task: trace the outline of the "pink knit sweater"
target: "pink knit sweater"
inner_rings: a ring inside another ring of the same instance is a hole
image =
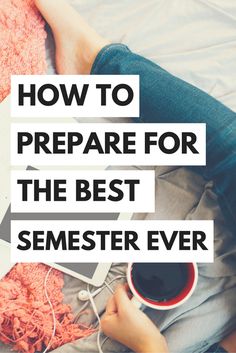
[[[92,328],[73,323],[73,315],[70,306],[63,303],[62,287],[64,283],[62,273],[53,269],[48,278],[47,292],[52,303],[56,319],[56,333],[52,340],[53,326],[53,320],[51,308],[45,296],[45,278],[48,272],[48,267],[43,264],[17,264],[4,279],[0,280],[0,341],[11,345],[13,350],[22,353],[34,353],[43,349],[51,342],[50,350],[72,341],[86,336],[94,332]],[[46,33],[43,20],[36,8],[33,0],[0,0],[0,103],[10,92],[10,78],[12,74],[42,74],[46,73],[45,44]]]
[[[50,350],[54,349],[64,344],[89,335],[95,331],[93,328],[74,323],[74,318],[70,306],[63,303],[63,298],[62,289],[64,282],[62,273],[54,269],[50,273],[47,282],[47,291],[55,313],[56,321],[56,333],[52,340],[53,326],[53,320],[52,311],[45,295],[45,279],[48,273],[49,267],[43,264],[19,264],[15,265],[8,275],[0,281],[0,339],[3,343],[11,345],[13,350],[22,353],[33,353],[41,351],[51,342]]]
[[[44,27],[45,23],[35,6],[33,0],[0,0],[0,103],[10,92],[10,76],[13,74],[44,74],[46,71],[45,48],[45,43],[46,33]]]

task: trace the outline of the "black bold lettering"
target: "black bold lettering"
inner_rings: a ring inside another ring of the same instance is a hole
[[[122,243],[122,239],[117,237],[120,235],[122,235],[122,231],[111,231],[111,250],[122,250],[122,245],[118,245],[118,243]]]
[[[60,87],[63,98],[66,106],[70,106],[72,104],[74,97],[78,106],[82,106],[84,103],[87,93],[89,85],[88,84],[84,84],[82,90],[81,95],[79,94],[78,89],[76,84],[72,84],[71,87],[69,95],[68,95],[65,84],[60,84]]]
[[[121,106],[125,106],[131,103],[133,99],[134,94],[132,89],[129,85],[125,84],[119,84],[113,89],[112,94],[113,101],[118,105]],[[118,97],[118,93],[120,89],[124,89],[126,90],[128,95],[126,100],[121,101]]]
[[[182,135],[182,153],[185,154],[187,153],[187,148],[189,148],[193,154],[199,154],[199,153],[195,147],[193,146],[196,142],[197,138],[195,134],[190,132],[184,132]],[[189,142],[188,139],[188,138],[190,138]]]
[[[83,137],[81,133],[73,132],[74,133],[69,132],[68,135],[68,154],[72,154],[73,152],[73,147],[76,146],[80,145],[83,141]]]
[[[205,246],[204,242],[206,239],[206,234],[202,231],[193,231],[193,250],[197,250],[198,245],[199,246],[204,250],[208,250],[209,249]]]
[[[134,132],[124,132],[123,143],[123,152],[126,154],[135,154],[136,151],[135,148],[130,148],[130,146],[135,146],[135,140],[130,140],[131,137],[135,137],[136,135],[136,133]]]
[[[35,154],[39,154],[41,148],[46,154],[50,154],[52,153],[48,148],[46,145],[48,144],[49,140],[49,135],[47,133],[43,132],[36,132],[35,135]]]
[[[54,236],[53,232],[49,230],[50,231],[47,231],[46,241],[46,245],[45,249],[50,251],[53,246],[53,250],[59,250],[57,249],[61,246],[62,251],[67,249],[66,244],[66,238],[65,231],[60,231],[57,237]]]
[[[125,180],[124,183],[129,185],[129,201],[135,201],[135,185],[136,185],[140,184],[140,180],[136,179],[137,180],[133,179],[133,180],[131,179],[129,180]]]
[[[178,231],[173,231],[172,235],[171,236],[170,240],[169,242],[165,233],[165,231],[160,231],[160,234],[167,250],[171,250],[175,240],[178,234]]]
[[[47,106],[51,106],[57,103],[57,102],[59,98],[59,93],[57,87],[51,84],[43,84],[38,90],[38,99],[41,104]],[[44,92],[47,90],[51,90],[53,94],[53,95],[52,99],[48,100],[47,101],[44,97]]]
[[[156,137],[159,135],[155,132],[146,132],[145,135],[145,154],[151,153],[150,152],[150,146],[153,145],[157,145],[157,140],[155,139],[156,140],[151,140],[151,137]]]
[[[33,231],[33,250],[44,250],[44,245],[40,245],[40,243],[44,243],[44,231]],[[41,235],[42,237],[40,238],[39,236]]]
[[[129,250],[130,249],[130,245],[134,250],[140,250],[136,243],[136,242],[138,238],[138,234],[134,231],[125,231],[125,250]]]
[[[90,136],[89,137],[83,152],[85,154],[89,153],[91,149],[97,150],[99,154],[103,154],[103,150],[98,137],[97,138],[97,134],[95,132],[91,132]]]
[[[101,193],[105,193],[106,189],[98,186],[103,185],[105,185],[106,181],[106,180],[102,179],[100,180],[96,179],[98,180],[94,180],[93,185],[93,200],[96,201],[105,201],[107,197],[103,196],[98,195]]]
[[[60,141],[60,137],[64,138],[65,137],[65,133],[63,132],[56,132],[52,135],[54,136],[53,141],[53,153],[56,154],[64,154],[65,152],[65,148],[60,149],[60,146],[65,146],[65,140]]]
[[[30,235],[30,232],[25,230],[19,233],[18,237],[21,242],[25,244],[26,245],[22,245],[18,244],[17,247],[17,249],[25,251],[25,250],[29,250],[31,248],[31,244],[30,240],[29,240],[25,237]]]
[[[93,233],[95,232],[87,230],[89,231],[86,231],[83,235],[83,240],[87,242],[90,245],[85,245],[84,243],[81,247],[81,249],[86,250],[93,250],[95,248],[96,244],[94,240],[90,238],[95,234]]]
[[[86,180],[82,180],[82,179],[80,180],[76,180],[76,201],[88,201],[91,197],[91,192],[87,189],[89,189],[89,182]],[[83,196],[82,197],[82,192],[85,195]]]
[[[33,139],[33,135],[27,132],[18,132],[17,135],[17,152],[18,154],[22,154],[23,152],[23,146],[28,146],[32,143]]]
[[[51,200],[51,181],[50,179],[46,179],[45,182],[45,187],[40,187],[39,184],[39,180],[36,179],[34,182],[34,199],[35,201],[39,201],[39,197],[41,193],[44,194],[45,194],[45,200],[48,202],[52,201]]]
[[[101,89],[101,105],[104,106],[106,105],[106,90],[111,88],[111,85],[109,84],[96,84],[96,88]]]
[[[28,185],[30,185],[34,182],[32,180],[20,179],[18,181],[17,179],[17,184],[20,185],[22,185],[22,198],[21,196],[22,201],[28,201]]]
[[[159,250],[159,245],[154,245],[154,243],[158,243],[159,241],[159,239],[157,238],[153,238],[154,235],[158,235],[159,233],[159,231],[148,231],[148,250]]]
[[[190,243],[190,238],[188,237],[186,238],[185,236],[187,235],[188,236],[190,235],[190,231],[179,231],[179,249],[182,250],[191,250],[191,246],[188,244],[186,243]]]
[[[115,133],[109,132],[105,134],[105,154],[109,154],[111,149],[113,149],[114,150],[116,154],[121,154],[121,152],[117,145],[119,143],[120,139],[119,134]]]
[[[180,141],[178,136],[174,133],[170,132],[166,132],[161,135],[159,139],[159,146],[162,152],[163,152],[167,154],[172,154],[176,152],[179,149],[180,145]],[[174,146],[171,148],[166,148],[164,143],[166,138],[167,138],[170,137],[174,140]]]
[[[18,103],[19,106],[23,106],[24,104],[24,98],[30,98],[30,105],[33,106],[36,104],[35,93],[35,84],[30,84],[30,91],[28,92],[24,92],[24,86],[23,84],[19,84],[19,88]]]
[[[69,243],[68,248],[70,250],[80,250],[80,248],[78,244],[77,246],[76,243],[80,244],[79,243],[79,238],[76,238],[76,236],[79,236],[80,232],[78,231],[69,231],[68,238]]]
[[[124,195],[123,191],[116,187],[116,184],[121,185],[122,183],[122,181],[118,179],[115,179],[110,182],[109,186],[111,190],[112,191],[118,195],[116,196],[110,195],[108,196],[108,200],[113,201],[115,202],[120,201],[122,200]]]
[[[98,236],[99,234],[100,236],[100,246],[101,250],[106,250],[106,236],[109,236],[110,235],[109,231],[98,231],[96,232]]]
[[[61,187],[61,185],[66,185],[66,180],[64,179],[58,179],[54,180],[54,201],[66,201],[66,196],[62,196],[61,193],[66,193],[66,188]]]

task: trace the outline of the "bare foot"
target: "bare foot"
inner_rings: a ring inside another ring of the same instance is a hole
[[[86,22],[79,14],[79,13],[63,0],[35,0],[35,3],[42,15],[51,28],[54,36],[56,47],[56,69],[59,74],[89,74],[93,63],[98,53],[105,45],[109,44],[109,42],[98,34]]]

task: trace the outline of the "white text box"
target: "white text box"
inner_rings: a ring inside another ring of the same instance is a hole
[[[12,171],[11,176],[11,212],[37,213],[44,212],[130,212],[155,212],[155,175],[154,171],[109,170],[103,171],[95,171],[91,170],[87,171],[31,171]],[[46,188],[48,190],[38,190]]]
[[[12,124],[11,133],[11,161],[13,165],[65,165],[69,166],[74,165],[148,165],[187,165],[189,166],[206,164],[206,124],[146,124],[120,123],[112,124],[102,123],[92,124],[87,123],[63,124],[57,123],[55,124]],[[191,139],[192,144],[188,145]],[[39,145],[41,141],[43,146]]]
[[[95,262],[200,262],[206,263],[214,261],[214,238],[213,221],[100,221],[24,221],[11,221],[11,241],[12,251],[11,259],[15,262],[91,262],[91,260]],[[53,237],[56,242],[52,242]]]
[[[12,117],[28,117],[32,118],[37,117],[47,118],[52,117],[58,118],[61,117],[139,117],[139,75],[17,75],[13,75],[11,81],[11,113]],[[102,99],[102,91],[106,92],[106,100]],[[101,85],[107,85],[107,89],[100,89]]]

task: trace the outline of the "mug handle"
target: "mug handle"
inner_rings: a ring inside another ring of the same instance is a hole
[[[143,310],[145,307],[134,295],[131,300],[131,301],[135,307],[141,310]]]

